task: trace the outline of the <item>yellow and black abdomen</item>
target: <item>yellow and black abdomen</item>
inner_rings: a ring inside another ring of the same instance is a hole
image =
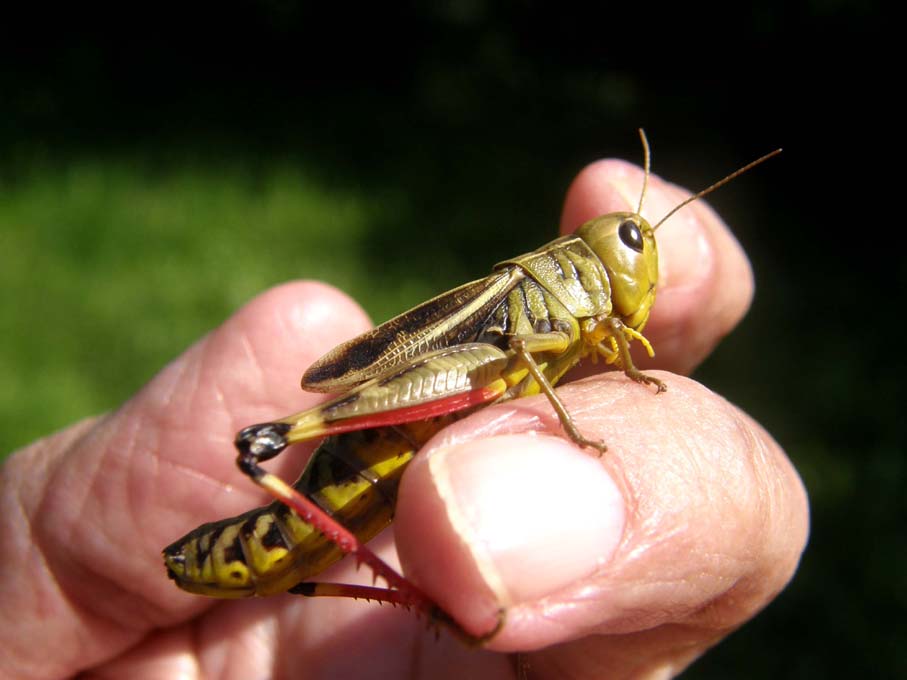
[[[237,598],[282,592],[316,575],[344,556],[341,550],[281,502],[273,503],[232,518],[202,525],[163,550],[169,575],[181,589],[194,593],[223,598]],[[342,434],[327,438],[315,452],[295,488],[364,541],[371,539],[392,521],[399,482],[405,468],[415,453],[433,434],[453,420],[455,415],[430,420]]]

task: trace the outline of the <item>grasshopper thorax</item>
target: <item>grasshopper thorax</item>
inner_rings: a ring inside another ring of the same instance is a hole
[[[629,212],[617,212],[601,216],[582,225],[576,233],[593,251],[601,261],[608,274],[611,288],[611,299],[614,315],[619,317],[629,327],[640,330],[644,327],[655,299],[655,291],[658,278],[658,257],[654,231],[648,222],[637,213]]]

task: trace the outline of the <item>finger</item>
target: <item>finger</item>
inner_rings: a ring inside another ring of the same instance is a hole
[[[678,373],[688,374],[744,316],[752,300],[754,288],[753,275],[747,258],[728,228],[702,199],[682,208],[656,231],[660,274],[655,304],[645,332],[656,349],[656,360],[651,364]],[[643,169],[622,161],[607,160],[589,165],[576,178],[568,191],[561,222],[563,231],[571,231],[584,222],[604,213],[637,209],[643,180]],[[642,213],[653,225],[691,194],[653,175],[650,179]],[[640,356],[642,366],[650,362]]]
[[[506,609],[506,625],[488,646],[499,651],[546,649],[532,661],[533,669],[559,669],[544,677],[622,677],[627,668],[675,671],[764,606],[786,584],[795,569],[807,536],[808,514],[804,489],[780,448],[761,428],[727,402],[690,380],[665,374],[669,392],[657,397],[620,376],[610,374],[576,383],[559,391],[584,435],[603,438],[610,450],[599,458],[565,440],[546,400],[536,397],[490,407],[444,430],[411,464],[401,488],[396,517],[398,551],[406,573],[473,635],[492,629],[499,609]],[[622,656],[622,649],[633,649],[633,659]],[[525,434],[542,429],[554,436]]]
[[[318,395],[303,395],[298,386],[302,369],[330,347],[369,326],[366,317],[350,299],[320,284],[295,282],[263,294],[169,365],[132,399],[115,412],[39,442],[13,456],[4,467],[0,494],[3,504],[0,552],[3,556],[0,583],[0,631],[5,662],[16,670],[12,677],[56,677],[93,664],[142,637],[150,628],[172,624],[215,602],[180,593],[167,578],[160,556],[161,548],[200,523],[237,513],[260,503],[262,496],[235,469],[232,436],[240,427],[314,402]],[[33,643],[38,639],[54,639],[54,655]]]

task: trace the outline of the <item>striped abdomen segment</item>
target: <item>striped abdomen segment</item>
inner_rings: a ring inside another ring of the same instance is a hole
[[[318,574],[343,556],[339,548],[278,501],[235,517],[203,525],[164,549],[164,557],[170,576],[182,590],[217,597],[243,597],[278,593]],[[371,539],[392,521],[398,485],[403,471],[415,453],[430,437],[456,417],[452,415],[398,426],[351,432],[327,438],[317,449],[295,487],[364,541]]]

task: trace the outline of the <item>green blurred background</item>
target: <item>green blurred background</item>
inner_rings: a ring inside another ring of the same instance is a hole
[[[884,158],[888,155],[886,69],[894,43],[881,38],[882,5],[841,1],[730,3],[638,12],[623,5],[558,11],[541,3],[462,1],[365,10],[314,8],[276,0],[254,4],[156,5],[151,9],[92,14],[88,9],[21,11],[0,27],[0,456],[89,414],[114,408],[181,351],[260,291],[291,278],[321,278],[347,291],[378,321],[555,237],[563,192],[582,165],[607,155],[640,161],[636,127],[647,128],[658,175],[697,189],[772,148],[785,146],[784,155],[710,197],[752,257],[758,292],[751,314],[696,375],[758,418],[787,449],[809,487],[813,517],[811,542],[795,581],[766,611],[688,671],[690,678],[841,677],[906,677],[904,447],[902,369],[887,354],[902,333],[885,317],[903,310],[904,265],[888,222]],[[294,381],[302,366],[286,367]]]

